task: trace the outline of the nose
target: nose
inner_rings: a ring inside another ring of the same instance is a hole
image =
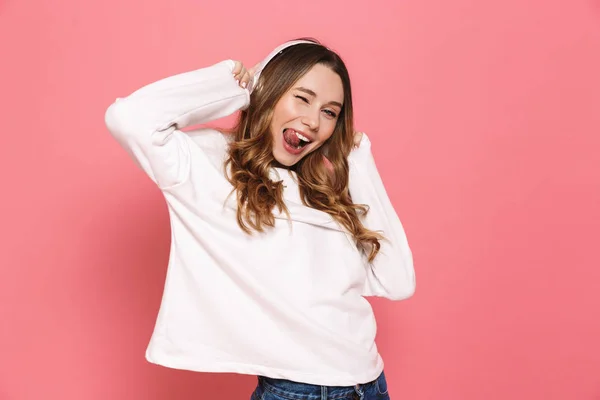
[[[309,127],[309,129],[316,132],[319,128],[320,114],[320,110],[316,110],[310,109],[304,114],[301,121],[305,126]]]

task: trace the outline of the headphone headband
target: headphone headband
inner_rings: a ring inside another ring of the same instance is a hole
[[[284,43],[277,47],[261,62],[259,67],[255,73],[253,78],[253,82],[252,87],[253,89],[255,87],[262,71],[271,60],[281,52],[287,48],[299,44],[319,44],[314,42],[306,40],[293,40]]]

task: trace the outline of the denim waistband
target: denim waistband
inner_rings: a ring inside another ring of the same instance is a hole
[[[263,384],[265,389],[277,395],[293,400],[332,400],[346,398],[353,394],[361,395],[370,386],[375,384],[379,378],[367,383],[354,386],[324,386],[267,377],[259,376],[258,378],[260,383]],[[380,377],[384,374],[382,372]]]

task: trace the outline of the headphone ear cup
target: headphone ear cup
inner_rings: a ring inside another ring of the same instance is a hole
[[[250,75],[250,79],[247,87],[250,94],[254,89],[259,74],[257,75],[258,72],[260,67],[260,63],[255,65],[251,68],[248,71]]]
[[[254,86],[255,79],[252,75],[248,82],[247,87],[247,89],[251,95],[252,91],[253,92],[255,84]]]

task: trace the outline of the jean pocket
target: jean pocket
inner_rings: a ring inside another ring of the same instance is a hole
[[[260,379],[259,377],[259,381],[253,393],[252,392],[251,399],[249,400],[263,400],[265,396],[265,391],[262,385],[261,384]]]
[[[388,388],[387,383],[384,372],[382,372],[375,382],[378,394],[383,395],[387,395],[388,393]]]

